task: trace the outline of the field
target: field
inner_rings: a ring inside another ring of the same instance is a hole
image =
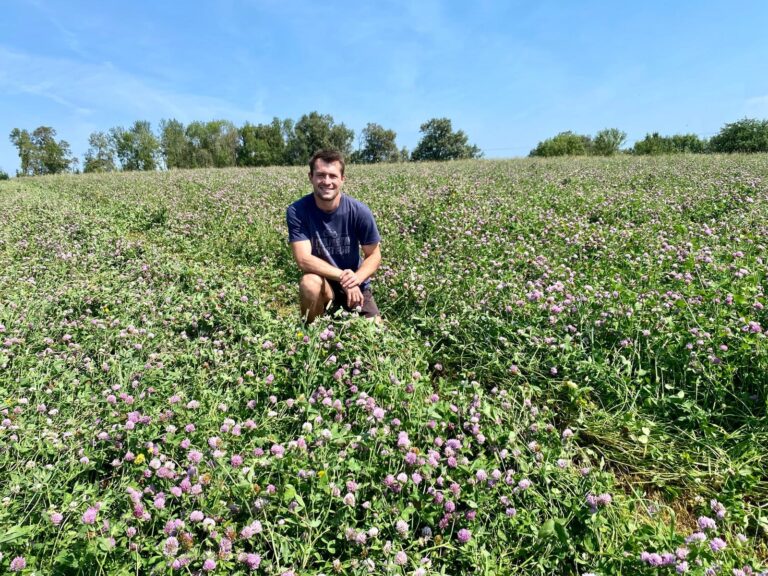
[[[309,190],[305,168],[243,169],[26,178],[0,184],[0,570],[31,574],[602,574],[759,574],[768,560],[768,482],[766,252],[768,241],[768,156],[749,156],[486,161],[348,167],[346,191],[370,205],[379,223],[384,261],[372,285],[386,322],[381,327],[344,312],[304,327],[296,307],[298,273],[286,242],[284,207]]]

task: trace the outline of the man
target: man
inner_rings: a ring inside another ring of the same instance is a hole
[[[302,316],[310,323],[325,311],[329,304],[339,305],[348,310],[359,309],[364,316],[379,322],[380,314],[370,290],[369,280],[381,263],[380,236],[370,209],[363,203],[343,194],[345,162],[341,153],[331,150],[320,150],[313,155],[309,162],[309,179],[314,191],[288,206],[286,217],[293,257],[304,274],[300,283],[300,307]]]

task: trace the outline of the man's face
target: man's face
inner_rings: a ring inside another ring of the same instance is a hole
[[[335,161],[328,163],[318,158],[314,164],[314,170],[309,176],[311,182],[313,187],[313,192],[316,199],[324,204],[332,204],[339,196],[344,181],[344,177],[341,172],[341,166],[339,162]]]

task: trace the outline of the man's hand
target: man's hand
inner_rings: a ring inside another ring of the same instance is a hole
[[[354,309],[358,306],[362,307],[364,302],[363,295],[359,287],[355,286],[354,287],[347,289],[345,287],[344,291],[347,296],[347,305],[350,309]]]
[[[344,269],[339,277],[339,281],[343,289],[346,290],[359,286],[362,283],[354,271],[350,269]]]

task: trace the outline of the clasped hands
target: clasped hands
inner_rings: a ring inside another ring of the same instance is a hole
[[[352,308],[363,305],[363,295],[359,287],[361,283],[355,272],[349,269],[344,269],[341,273],[339,280],[342,288],[347,296],[347,307]]]

